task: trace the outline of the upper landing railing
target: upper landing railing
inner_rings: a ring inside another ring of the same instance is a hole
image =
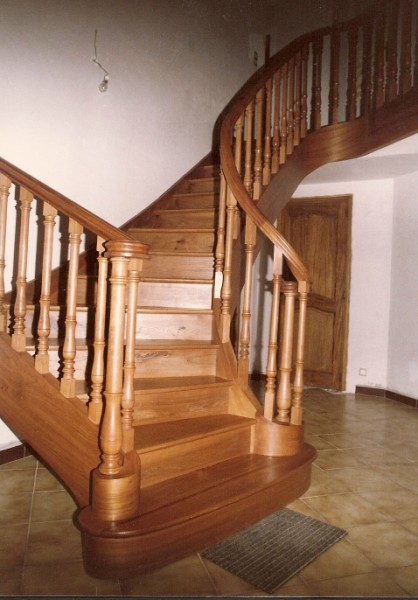
[[[273,246],[273,292],[269,349],[266,368],[267,380],[265,406],[265,417],[285,423],[301,424],[301,398],[303,387],[303,357],[307,295],[310,286],[308,270],[298,255],[273,225],[280,209],[309,170],[301,164],[300,152],[309,138],[317,143],[319,133],[363,120],[365,124],[382,109],[408,93],[418,80],[417,0],[379,0],[360,16],[348,22],[324,28],[300,37],[270,59],[249,81],[231,103],[222,125],[220,143],[221,169],[221,195],[216,256],[216,269],[222,280],[221,301],[222,336],[224,341],[229,340],[232,312],[238,302],[240,288],[236,273],[240,269],[237,249],[240,245],[241,217],[245,219],[245,277],[240,324],[238,369],[244,383],[248,377],[253,259],[256,251],[257,233],[261,233]],[[325,153],[323,145],[310,146],[311,170],[334,158],[329,150]],[[279,385],[276,393],[280,292],[285,296],[282,334],[280,340],[281,352]],[[296,282],[283,282],[281,277],[284,258]],[[295,300],[299,293],[298,333],[293,336]],[[292,397],[291,374],[293,364],[295,368]],[[345,136],[351,130],[347,127],[336,136]],[[357,130],[357,137],[365,137],[365,131]],[[296,341],[295,357],[292,346],[294,337]],[[268,207],[267,199],[277,203]]]

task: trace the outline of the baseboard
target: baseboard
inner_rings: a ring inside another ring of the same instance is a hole
[[[377,396],[382,397],[400,402],[408,405],[414,408],[418,408],[418,399],[413,398],[388,390],[381,388],[370,387],[356,386],[355,394],[363,394]]]
[[[0,465],[1,465],[23,458],[32,454],[30,447],[26,444],[18,444],[18,445],[1,450],[0,451]]]

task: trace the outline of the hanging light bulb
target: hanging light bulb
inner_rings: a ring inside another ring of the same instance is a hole
[[[98,87],[99,87],[99,91],[103,93],[107,91],[108,87],[108,83],[109,77],[106,75],[101,82]]]

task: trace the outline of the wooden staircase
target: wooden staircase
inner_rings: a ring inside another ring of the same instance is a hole
[[[306,307],[310,284],[307,268],[272,223],[305,175],[325,162],[356,156],[418,131],[416,38],[406,24],[417,21],[416,3],[406,0],[401,11],[390,2],[384,4],[392,19],[382,20],[382,11],[371,10],[356,20],[304,36],[282,50],[234,98],[223,122],[219,156],[210,154],[153,204],[119,230],[0,158],[0,416],[48,463],[72,493],[79,507],[75,520],[81,530],[86,571],[98,577],[125,577],[152,569],[198,551],[251,524],[300,496],[308,487],[315,450],[303,442],[303,357]],[[273,245],[272,305],[264,403],[260,403],[248,385],[253,262],[263,239]],[[346,42],[348,46],[347,62],[367,47],[376,61],[372,70],[368,54],[363,55],[362,96],[354,100],[350,90],[359,88],[356,69],[348,68],[347,111],[341,109],[338,84],[346,68],[331,68],[329,119],[323,124],[321,62],[327,60],[319,40],[326,41],[333,57]],[[33,281],[28,282],[30,211],[35,202],[42,211]],[[56,217],[68,222],[67,265],[53,268]],[[17,248],[12,291],[4,289],[8,239]],[[18,200],[18,225],[6,217],[10,194]],[[96,244],[80,254],[83,231],[93,234]],[[383,38],[391,46],[385,62],[377,61]],[[281,278],[284,259],[293,275],[291,282]],[[399,52],[402,57],[400,74],[394,71]],[[312,90],[307,89],[309,68]]]

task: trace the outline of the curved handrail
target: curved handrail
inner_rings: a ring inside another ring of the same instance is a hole
[[[347,60],[347,112],[344,119],[329,119],[328,126],[343,122],[352,121],[358,117],[373,115],[373,108],[380,108],[412,88],[411,57],[413,36],[411,30],[412,2],[408,1],[403,4],[401,16],[398,3],[374,3],[358,17],[332,27],[326,27],[301,36],[277,53],[258,71],[251,78],[231,102],[222,123],[220,137],[220,148],[221,168],[230,192],[245,213],[265,236],[282,251],[295,278],[299,281],[309,281],[308,270],[296,252],[259,208],[246,187],[234,156],[233,140],[238,120],[244,116],[249,104],[254,104],[259,93],[264,94],[268,83],[304,50],[312,46],[311,69],[315,69],[315,60],[322,61],[322,53],[317,59],[314,54],[315,45],[322,51],[323,40],[328,36],[331,45],[336,40],[334,50],[338,50],[337,61],[340,56],[339,36],[344,33],[352,37],[348,41]],[[334,68],[330,57],[329,110],[334,102],[337,106],[334,116],[338,111],[339,65]],[[319,66],[319,91],[315,89],[315,72],[312,73],[311,120],[314,116],[314,102],[321,103],[321,74]],[[359,77],[355,71],[359,63],[358,55],[359,51],[358,38],[361,29],[363,60],[361,78],[361,98],[356,97]],[[285,102],[285,111],[294,111],[291,104],[301,101],[296,95]],[[321,123],[315,122],[310,129],[306,128],[306,136],[321,128]],[[402,53],[400,63],[404,62],[403,72],[398,72],[397,59],[398,53]],[[405,39],[397,42],[398,22],[400,31]],[[304,143],[302,134],[294,146]],[[293,147],[290,152],[286,151],[285,162],[293,152]],[[289,94],[276,88],[275,94]],[[355,66],[350,67],[350,60],[354,57]],[[269,127],[275,126],[271,120]],[[280,178],[280,168],[276,177]],[[372,99],[376,106],[371,107]],[[394,12],[385,14],[384,10]],[[349,111],[348,102],[352,103]],[[292,70],[292,81],[295,76]],[[396,27],[392,26],[396,19]]]

